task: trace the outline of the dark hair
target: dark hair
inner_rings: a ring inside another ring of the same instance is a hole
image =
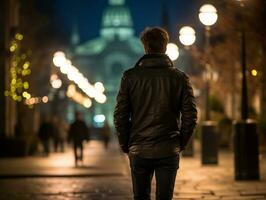
[[[162,28],[158,27],[148,27],[141,33],[140,38],[144,46],[146,53],[165,53],[167,44],[168,44],[169,40],[169,36],[167,32],[167,31]]]

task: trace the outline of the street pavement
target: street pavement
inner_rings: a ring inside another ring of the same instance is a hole
[[[113,200],[123,200],[132,199],[132,192],[128,161],[125,155],[121,154],[116,143],[112,143],[110,149],[106,150],[100,142],[96,141],[92,141],[86,145],[85,154],[85,159],[83,165],[79,167],[74,167],[73,152],[69,149],[64,153],[53,153],[47,158],[37,156],[24,158],[18,158],[0,159],[0,200],[81,200],[85,199],[94,200],[102,199]],[[181,157],[180,167],[177,176],[174,195],[174,199],[214,199],[222,199],[233,200],[244,199],[253,200],[266,199],[266,156],[260,156],[260,161],[261,181],[235,181],[233,170],[233,156],[232,152],[219,152],[219,165],[202,166],[200,160],[200,156],[198,148],[198,143],[196,143],[196,154],[193,158]],[[153,183],[153,194],[155,189],[155,183]]]

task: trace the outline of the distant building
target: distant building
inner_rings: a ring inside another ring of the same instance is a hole
[[[134,36],[133,23],[129,8],[125,4],[125,0],[109,0],[106,8],[103,13],[101,27],[99,37],[79,44],[79,38],[77,26],[73,28],[72,41],[72,48],[71,52],[72,56],[72,60],[75,65],[79,67],[80,71],[87,77],[92,84],[98,81],[103,82],[106,90],[105,93],[107,97],[107,102],[104,104],[99,104],[94,101],[91,110],[90,120],[92,120],[92,116],[99,114],[104,114],[109,122],[111,123],[113,119],[113,112],[115,104],[115,99],[119,86],[122,72],[129,68],[131,68],[143,53],[143,48],[138,38]]]

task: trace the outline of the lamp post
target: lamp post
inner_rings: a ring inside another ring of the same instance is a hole
[[[202,124],[201,129],[201,158],[202,164],[218,164],[218,145],[217,126],[217,122],[211,121],[209,100],[210,82],[210,78],[209,73],[212,71],[210,61],[210,31],[211,27],[217,22],[218,18],[217,9],[213,5],[209,4],[205,4],[200,8],[199,13],[199,17],[200,21],[205,27],[205,75],[207,75],[205,78],[205,120]]]
[[[246,68],[246,41],[245,36],[246,38],[246,33],[244,21],[243,16],[244,18],[244,9],[245,5],[243,0],[237,0],[240,4],[240,9],[241,31],[241,57],[242,75],[242,83],[241,102],[241,119],[244,120],[248,119],[248,102],[247,87]]]
[[[241,37],[241,55],[242,77],[241,105],[241,120],[234,123],[234,156],[235,180],[255,180],[259,179],[259,157],[258,142],[257,125],[255,121],[248,119],[249,115],[248,114],[248,100],[247,89],[246,66],[246,30],[244,17],[244,13],[245,5],[244,0],[236,0],[239,4],[240,8]]]
[[[215,7],[213,5],[209,4],[204,4],[200,9],[199,18],[201,22],[205,27],[205,69],[207,72],[211,70],[210,59],[210,30],[211,26],[215,24],[218,18],[217,11]],[[210,120],[210,116],[209,97],[209,89],[210,91],[209,79],[206,79],[205,82],[206,86],[205,105],[205,119],[206,121]]]
[[[180,42],[184,45],[186,50],[188,50],[190,46],[194,44],[196,40],[196,33],[194,29],[192,27],[188,26],[184,26],[180,29],[179,34],[179,38]],[[192,137],[189,142],[186,149],[185,150],[182,154],[182,156],[187,157],[192,157],[194,155],[193,146],[193,137]]]

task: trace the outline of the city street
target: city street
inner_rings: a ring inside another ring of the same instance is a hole
[[[152,188],[151,199],[155,200],[156,188],[155,177],[150,185],[149,181],[138,181],[139,176],[149,179],[151,173],[141,173],[148,168],[156,169],[158,187],[157,198],[172,197],[175,170],[178,166],[176,152],[188,148],[180,156],[179,168],[176,177],[173,199],[178,200],[192,199],[205,200],[266,200],[266,11],[266,0],[221,0],[217,1],[181,0],[99,0],[95,1],[59,0],[0,0],[0,188],[0,200],[125,200],[134,198],[131,178],[130,159],[134,170],[134,188],[135,196],[145,196],[141,189]],[[121,151],[139,155],[131,159]],[[137,168],[144,165],[145,170]],[[84,148],[83,154],[78,154]]]
[[[0,161],[0,200],[12,200],[17,199],[21,200],[28,199],[46,200],[77,199],[102,199],[119,200],[132,199],[131,184],[128,163],[126,157],[119,152],[117,144],[113,143],[110,149],[106,151],[101,143],[96,141],[92,141],[86,147],[85,160],[82,167],[74,168],[73,163],[72,153],[69,148],[64,154],[54,153],[48,158],[35,157],[2,159]],[[243,181],[235,182],[233,176],[233,155],[229,152],[223,152],[219,154],[219,166],[201,166],[198,145],[196,141],[196,156],[192,158],[182,158],[180,165],[180,169],[177,176],[174,199],[230,199],[232,200],[245,199],[251,200],[266,199],[266,161],[265,156],[260,156],[260,161],[261,181]]]

